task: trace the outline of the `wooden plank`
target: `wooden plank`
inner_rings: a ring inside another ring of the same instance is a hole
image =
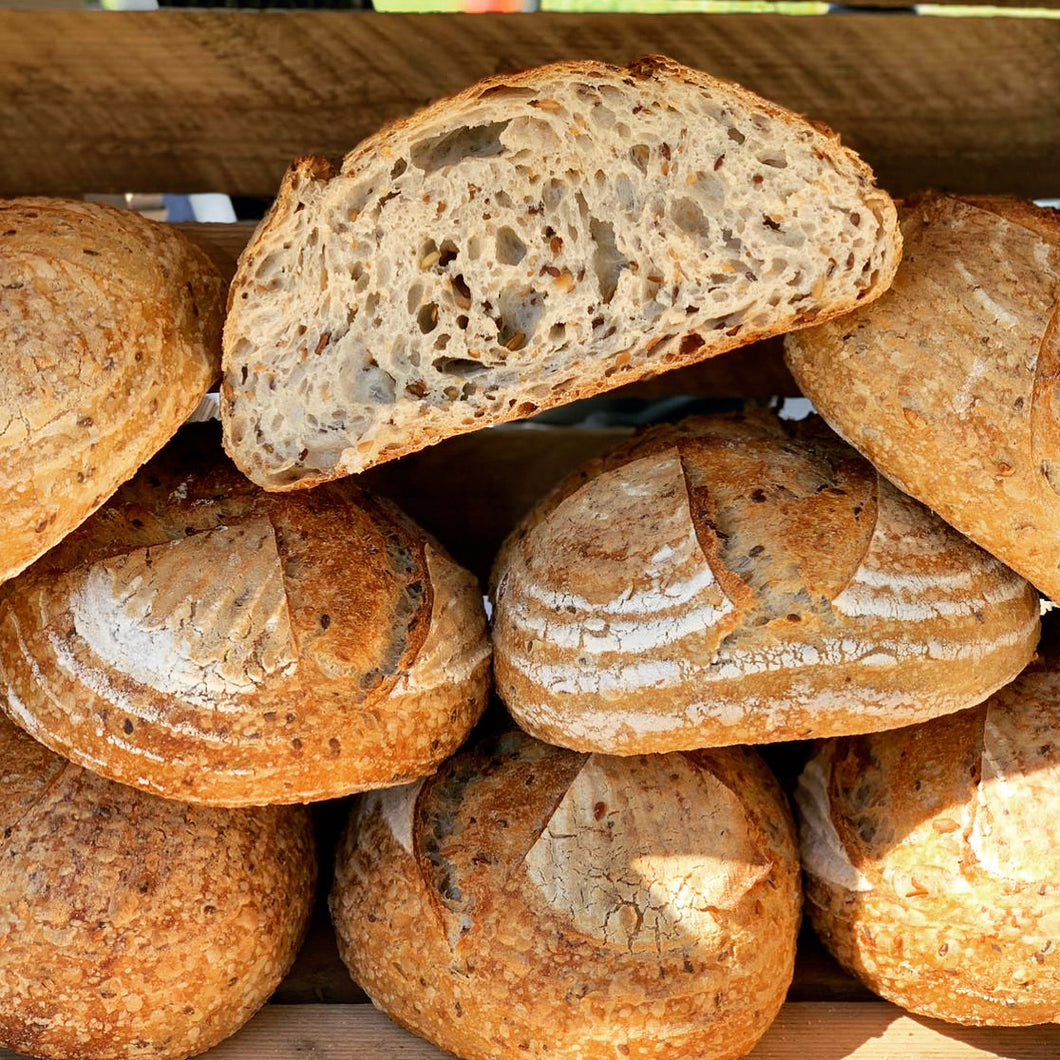
[[[1060,1028],[1054,1025],[1026,1028],[963,1028],[935,1021],[905,1016],[897,1007],[879,1001],[854,1004],[792,1003],[785,1005],[775,1023],[748,1057],[752,1060],[1010,1060],[1055,1060],[1060,1053]],[[210,1060],[289,1060],[293,1057],[311,1057],[315,1060],[442,1060],[450,1056],[398,1027],[370,1005],[267,1005],[236,1035],[202,1055]],[[17,1054],[0,1049],[0,1060],[18,1060]]]
[[[897,1007],[880,1001],[848,1004],[788,1003],[771,1029],[749,1056],[753,1060],[979,1060],[1055,1060],[1060,1053],[1060,1027],[1053,1025],[1028,1028],[964,1028],[906,1016]],[[441,1060],[448,1055],[401,1029],[370,1005],[334,1006],[269,1006],[260,1011],[240,1033],[203,1055],[212,1060],[287,1060],[298,1055],[317,1060]],[[15,1054],[0,1051],[0,1058],[14,1060]]]
[[[765,95],[832,125],[875,166],[884,185],[899,195],[928,184],[975,192],[1055,195],[1060,159],[1060,21],[1036,19],[936,19],[897,14],[794,18],[777,15],[414,15],[167,11],[154,13],[0,12],[0,194],[204,190],[271,196],[288,161],[306,151],[338,156],[380,124],[485,75],[560,58],[592,57],[620,62],[656,51],[744,83]]]

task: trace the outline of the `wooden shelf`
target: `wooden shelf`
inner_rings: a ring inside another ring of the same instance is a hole
[[[1060,21],[1041,18],[919,18],[907,13],[795,18],[778,15],[637,15],[433,16],[185,11],[111,14],[73,11],[0,11],[0,195],[215,191],[270,198],[291,159],[306,152],[338,157],[382,123],[483,76],[557,59],[592,57],[621,63],[657,51],[728,78],[831,125],[874,166],[883,186],[897,195],[930,185],[966,192],[1057,196],[1060,185]],[[459,437],[368,474],[372,487],[393,497],[482,578],[502,537],[528,505],[567,470],[614,441],[613,431],[506,429]],[[789,1002],[752,1056],[761,1060],[1058,1060],[1060,1027],[964,1029],[905,1015],[845,975],[805,928]],[[444,1054],[390,1023],[349,979],[337,953],[322,894],[309,937],[291,973],[268,1004],[241,1032],[207,1054],[213,1060],[436,1060]],[[683,396],[760,398],[797,393],[775,343],[757,345],[615,394],[629,397]],[[254,225],[184,225],[230,275]],[[329,850],[348,802],[315,806],[327,881]],[[770,761],[789,781],[802,750],[795,746],[766,751]],[[904,0],[853,0],[853,6],[908,6]],[[1033,0],[1033,6],[1058,7],[1060,0]]]

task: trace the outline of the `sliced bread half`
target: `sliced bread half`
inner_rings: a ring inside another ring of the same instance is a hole
[[[874,184],[871,171],[831,133],[744,90],[663,58],[647,58],[624,69],[595,62],[562,63],[484,81],[383,130],[351,152],[336,173],[324,159],[304,158],[289,170],[276,202],[240,260],[226,324],[222,408],[227,450],[243,471],[268,490],[307,486],[358,471],[464,431],[520,417],[848,311],[887,290],[902,252],[894,205]]]

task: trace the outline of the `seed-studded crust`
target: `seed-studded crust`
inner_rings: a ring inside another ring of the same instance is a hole
[[[348,483],[289,497],[264,494],[195,437],[157,457],[97,515],[7,589],[0,604],[0,704],[30,734],[71,759],[112,779],[169,797],[224,806],[315,800],[397,783],[429,773],[462,742],[484,707],[489,688],[489,654],[481,594],[476,581],[397,509]]]
[[[787,361],[798,383],[829,423],[897,484],[1055,599],[1060,598],[1060,303],[1060,212],[1005,198],[958,199],[932,193],[906,202],[901,215],[907,253],[891,290],[875,306],[786,339]]]
[[[226,282],[205,254],[170,227],[146,220],[137,213],[89,203],[26,197],[0,202],[0,447],[0,582],[20,572],[94,512],[144,461],[157,452],[193,410],[218,375]]]
[[[686,421],[652,430],[574,473],[532,511],[500,550],[493,576],[495,669],[498,691],[518,723],[535,736],[576,750],[639,754],[740,743],[758,743],[890,728],[972,706],[1014,677],[1033,655],[1039,628],[1039,598],[1031,586],[893,487],[817,421],[789,425],[766,412]]]
[[[311,820],[303,808],[276,807],[230,810],[183,805],[109,782],[54,755],[0,717],[0,1046],[44,1058],[91,1060],[179,1060],[202,1052],[237,1030],[270,995],[291,966],[308,924],[317,872]]]
[[[886,733],[825,742],[809,764],[798,789],[809,909],[818,934],[843,965],[876,992],[914,1012],[962,1024],[1023,1025],[1060,1021],[1060,857],[1053,827],[1060,790],[1060,657],[1054,628],[1042,658],[983,706],[954,716]]]
[[[401,1025],[468,1060],[513,1060],[524,1057],[588,1060],[605,1055],[710,1060],[743,1056],[767,1029],[783,1000],[792,972],[801,897],[793,832],[784,796],[760,758],[744,748],[625,759],[574,754],[514,732],[480,740],[422,783],[367,796],[353,814],[338,853],[331,907],[343,960],[377,1005]]]
[[[221,407],[227,449],[244,472],[267,489],[282,490],[314,485],[417,450],[451,435],[514,419],[848,311],[887,290],[902,252],[894,207],[869,170],[833,133],[736,86],[658,56],[623,67],[591,62],[560,63],[484,80],[380,131],[349,153],[337,173],[323,158],[302,159],[289,170],[272,209],[242,256],[230,296]]]

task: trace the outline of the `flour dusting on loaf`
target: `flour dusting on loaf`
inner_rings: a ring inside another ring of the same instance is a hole
[[[582,1060],[589,1056],[637,1055],[648,1060],[719,1060],[745,1054],[771,1023],[790,983],[799,918],[799,885],[793,827],[783,795],[761,760],[745,749],[625,758],[577,754],[540,743],[519,732],[482,731],[435,775],[412,787],[370,795],[355,810],[338,848],[331,905],[341,956],[374,1003],[398,1022],[466,1060]]]
[[[829,423],[895,483],[1055,599],[1060,595],[1060,462],[1060,403],[1056,398],[1060,374],[1060,212],[1004,197],[960,198],[934,193],[908,199],[901,208],[906,252],[892,287],[877,303],[784,339],[788,364],[799,385]]]
[[[112,779],[180,800],[230,806],[306,801],[399,784],[431,772],[462,742],[486,705],[491,657],[478,582],[400,511],[349,483],[291,497],[265,494],[224,461],[215,439],[188,428],[184,441],[155,459],[100,512],[0,597],[0,707],[46,745]]]
[[[796,792],[809,911],[816,931],[840,962],[880,995],[920,1014],[971,1025],[1027,1025],[1060,1020],[1060,960],[1055,943],[1060,926],[1060,862],[1054,826],[1060,795],[1060,750],[1055,737],[1060,721],[1060,657],[1056,622],[1048,618],[1040,656],[1014,681],[977,708],[898,730],[823,742],[808,762]]]
[[[1032,655],[1038,632],[1038,599],[1031,586],[885,481],[819,423],[787,424],[765,413],[695,420],[651,430],[574,473],[532,511],[502,547],[493,575],[495,666],[499,693],[520,725],[542,738],[582,751],[633,754],[743,742],[766,742],[893,727],[974,705],[1017,674]]]

